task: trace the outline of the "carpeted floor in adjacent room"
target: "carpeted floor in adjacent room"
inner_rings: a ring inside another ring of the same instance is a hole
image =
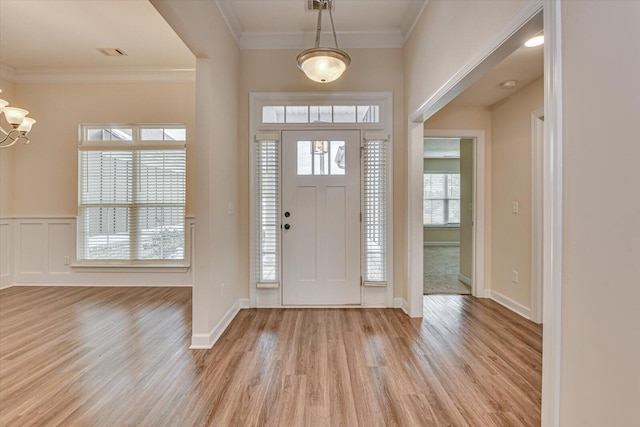
[[[447,246],[429,246],[424,248],[424,266],[423,289],[423,294],[471,294],[470,286],[463,283],[458,280],[460,255],[459,251],[459,247]]]

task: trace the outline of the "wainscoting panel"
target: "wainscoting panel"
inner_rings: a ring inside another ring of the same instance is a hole
[[[41,220],[23,220],[15,222],[17,234],[18,254],[18,271],[22,274],[26,274],[41,275],[45,273],[46,267],[45,268],[46,260],[45,256],[46,246],[46,222]]]
[[[0,257],[0,287],[41,285],[46,286],[193,286],[192,268],[186,267],[78,267],[76,257],[76,218],[8,218],[0,220],[0,249],[2,253]],[[194,218],[188,218],[186,226],[187,234],[185,255],[190,265],[192,257],[191,243],[194,230]]]
[[[74,238],[76,234],[75,222],[50,222],[48,225],[48,270],[49,274],[68,274],[72,271],[70,266],[71,260],[75,259],[76,245]]]
[[[14,260],[12,243],[13,221],[10,219],[0,219],[0,289],[13,285],[13,272]]]

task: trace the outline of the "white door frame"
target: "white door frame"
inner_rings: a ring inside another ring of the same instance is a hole
[[[472,295],[479,298],[485,297],[484,285],[485,281],[485,191],[485,130],[448,130],[424,129],[424,138],[451,138],[474,139],[473,150],[474,155],[473,164],[473,186],[472,205],[473,209],[472,218],[473,223],[472,232],[473,237],[472,248]]]
[[[393,96],[392,92],[345,92],[323,93],[289,92],[250,92],[249,97],[249,163],[250,167],[249,178],[249,290],[249,306],[253,308],[258,307],[288,307],[282,305],[281,288],[277,283],[269,288],[258,288],[256,284],[256,241],[255,164],[256,160],[254,147],[257,135],[262,133],[276,135],[280,141],[282,130],[360,130],[362,136],[373,135],[387,141],[387,261],[387,279],[386,286],[362,286],[362,304],[354,307],[389,307],[400,306],[401,302],[394,298],[394,274],[393,253],[394,229],[393,202]],[[261,123],[262,106],[278,106],[281,105],[380,105],[380,123]]]
[[[544,55],[545,127],[542,186],[543,198],[543,267],[542,272],[543,288],[543,324],[542,427],[556,427],[560,425],[559,408],[562,355],[561,341],[562,309],[563,190],[562,171],[563,146],[562,59],[562,14],[563,0],[527,1],[511,22],[498,32],[495,40],[487,45],[440,89],[428,97],[421,106],[410,115],[407,134],[408,142],[407,265],[407,304],[409,314],[413,317],[422,317],[422,253],[420,228],[422,221],[421,214],[422,160],[424,130],[423,123],[473,82],[514,50],[514,44],[519,46],[527,35],[522,30],[544,9],[544,28],[545,36]]]
[[[531,113],[531,296],[530,319],[536,323],[542,323],[542,300],[543,294],[542,283],[543,266],[542,262],[543,246],[543,178],[544,140],[544,123],[542,119],[544,115],[544,108]]]

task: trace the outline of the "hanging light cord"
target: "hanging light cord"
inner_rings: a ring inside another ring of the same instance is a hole
[[[334,23],[332,12],[332,1],[330,0],[327,1],[329,12],[332,28],[335,45],[335,49],[339,49],[337,39]]]
[[[316,37],[315,44],[315,48],[319,48],[320,43],[321,31],[322,16],[322,12],[325,6],[326,6],[329,11],[329,13],[332,29],[335,46],[336,49],[339,49],[337,39],[332,12],[332,0],[315,0],[319,5],[319,11],[318,15]]]

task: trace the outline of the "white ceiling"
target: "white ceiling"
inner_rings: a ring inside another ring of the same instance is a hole
[[[77,72],[68,79],[78,79],[78,73],[94,74],[106,70],[125,70],[129,73],[157,70],[194,70],[196,61],[193,55],[150,3],[146,0],[0,0],[0,76],[5,77],[10,73],[37,80],[36,73]],[[307,0],[203,0],[216,2],[240,46],[244,48],[307,48],[313,45],[317,13],[306,9]],[[401,47],[423,10],[427,0],[335,0],[334,18],[340,47]],[[491,106],[542,75],[542,47],[518,50],[454,100],[452,105]],[[119,48],[128,55],[123,57],[107,57],[98,52],[95,48]],[[507,91],[499,88],[499,82],[510,79],[520,80],[517,90]],[[325,11],[323,29],[330,30],[328,15]],[[323,45],[331,44],[331,39],[327,33],[322,40]]]
[[[193,55],[150,3],[146,0],[0,0],[0,63],[18,72],[35,70],[128,68],[151,69],[195,69],[195,59]],[[119,57],[107,57],[98,52],[95,48],[120,48],[129,56]]]
[[[489,107],[516,93],[530,83],[543,76],[544,67],[543,58],[543,46],[533,48],[521,47],[511,54],[452,101],[449,105],[460,106]],[[500,87],[500,83],[507,80],[518,80],[518,85],[513,89],[507,90]]]
[[[151,4],[146,0],[0,0],[0,59],[5,77],[7,72],[22,73],[50,71],[124,69],[195,69],[195,58]],[[305,10],[306,0],[203,0],[216,2],[241,48],[307,48],[313,45],[317,12]],[[340,47],[401,47],[424,7],[426,0],[336,0],[334,14]],[[123,57],[107,57],[99,53],[95,48],[119,48],[128,55]],[[323,30],[330,30],[328,13],[324,13]],[[322,38],[323,45],[333,43],[328,34]]]
[[[317,18],[317,11],[311,11],[306,8],[307,0],[215,0],[241,48],[245,49],[260,48],[301,48],[310,47],[314,44]],[[334,0],[334,19],[340,47],[348,48],[371,47],[401,47],[413,28],[428,0]],[[328,13],[324,11],[322,45],[329,45],[333,43]]]

